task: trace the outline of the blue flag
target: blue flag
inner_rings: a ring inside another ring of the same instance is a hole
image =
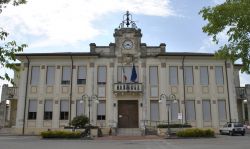
[[[135,82],[137,78],[136,68],[135,68],[134,64],[133,64],[131,76],[130,80],[131,82]]]

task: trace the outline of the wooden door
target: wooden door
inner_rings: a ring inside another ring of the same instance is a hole
[[[118,101],[118,127],[121,128],[138,128],[138,101],[131,101],[125,100],[127,101]]]

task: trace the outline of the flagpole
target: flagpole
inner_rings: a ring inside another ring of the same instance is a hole
[[[126,83],[127,79],[127,77],[125,73],[125,70],[123,64],[122,65],[122,83]]]
[[[130,81],[135,83],[137,78],[137,74],[136,69],[134,63],[133,64],[131,74]]]
[[[124,76],[123,78],[124,74],[124,71],[123,64],[122,62],[121,73],[122,83],[124,83]]]

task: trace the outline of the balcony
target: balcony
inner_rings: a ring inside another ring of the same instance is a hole
[[[143,87],[142,83],[114,83],[113,90],[113,92],[119,93],[126,92],[135,93],[139,93],[143,92]]]
[[[241,99],[242,100],[246,99],[246,88],[244,87],[236,87],[236,95],[237,99]]]

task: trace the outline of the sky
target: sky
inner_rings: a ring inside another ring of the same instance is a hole
[[[148,46],[157,46],[161,43],[166,43],[166,52],[199,52],[214,53],[220,46],[212,42],[212,38],[202,32],[202,28],[207,22],[198,14],[201,9],[206,6],[214,6],[224,2],[224,0],[135,0],[75,0],[71,1],[67,0],[28,0],[27,4],[16,7],[11,6],[7,6],[0,15],[0,26],[10,33],[8,40],[16,40],[19,44],[24,43],[28,44],[28,48],[23,49],[25,53],[63,52],[90,52],[89,44],[94,42],[98,46],[108,46],[110,42],[114,42],[113,34],[115,28],[118,28],[123,16],[127,10],[132,14],[133,18],[137,25],[143,32],[142,42],[147,43]],[[241,86],[245,84],[250,84],[250,75],[240,74]],[[225,33],[221,33],[218,38],[223,42],[227,41],[227,37]],[[1,74],[10,71],[1,68]],[[1,80],[0,87],[6,82]]]

